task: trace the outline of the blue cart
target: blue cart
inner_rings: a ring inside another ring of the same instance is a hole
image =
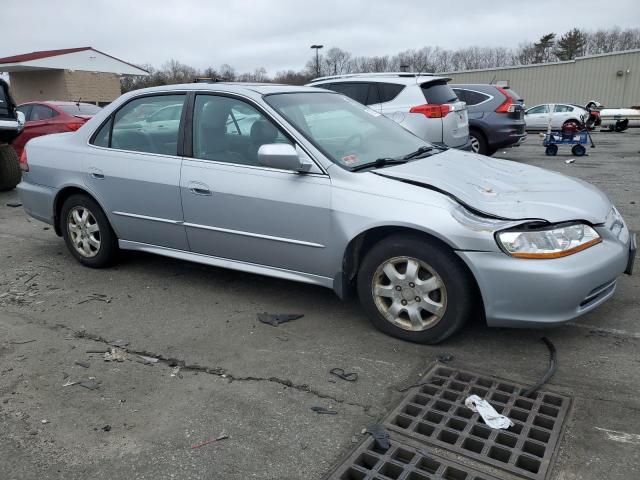
[[[558,151],[558,145],[573,145],[571,150],[574,156],[578,157],[586,155],[586,149],[583,145],[587,144],[590,138],[589,134],[587,130],[583,130],[581,131],[566,132],[558,131],[552,131],[546,134],[543,141],[543,145],[546,147],[545,154],[549,156],[555,156]],[[593,148],[595,146],[591,140],[592,146]]]

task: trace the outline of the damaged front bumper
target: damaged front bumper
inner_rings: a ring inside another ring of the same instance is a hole
[[[608,227],[597,227],[603,241],[595,246],[566,257],[546,260],[518,259],[500,252],[479,252],[461,251],[457,252],[473,272],[479,286],[484,304],[486,318],[488,326],[511,327],[536,327],[567,322],[597,307],[611,297],[615,291],[617,279],[622,273],[630,273],[635,251],[635,235],[630,235],[626,227],[614,234]]]

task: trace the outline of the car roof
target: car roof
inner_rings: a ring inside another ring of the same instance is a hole
[[[445,81],[451,81],[450,77],[439,76],[428,73],[392,72],[383,72],[381,73],[364,73],[348,74],[320,77],[311,80],[308,85],[322,84],[330,82],[335,83],[354,81],[387,81],[392,80],[393,82],[408,85],[428,82]]]
[[[257,94],[261,95],[277,93],[317,92],[317,89],[311,87],[295,86],[282,84],[262,83],[230,82],[199,82],[195,83],[168,85],[147,88],[130,92],[132,94],[151,93],[173,91],[219,91],[232,93]]]

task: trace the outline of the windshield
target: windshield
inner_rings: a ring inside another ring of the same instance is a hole
[[[375,164],[376,160],[383,158],[401,158],[419,149],[430,145],[381,114],[362,105],[342,95],[321,92],[315,93],[301,93],[273,94],[265,97],[265,101],[275,109],[332,161],[346,168],[351,169],[367,164]]]
[[[59,106],[63,111],[69,114],[74,115],[94,115],[98,113],[101,109],[101,107],[89,104],[84,104],[80,104],[68,105],[63,105]]]

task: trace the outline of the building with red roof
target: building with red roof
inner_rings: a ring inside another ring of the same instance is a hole
[[[127,75],[144,76],[149,74],[144,69],[90,47],[80,47],[67,49],[39,51],[0,58],[0,72],[8,72],[13,95],[17,103],[48,100],[80,101],[102,105],[109,103],[120,95],[120,76]]]

